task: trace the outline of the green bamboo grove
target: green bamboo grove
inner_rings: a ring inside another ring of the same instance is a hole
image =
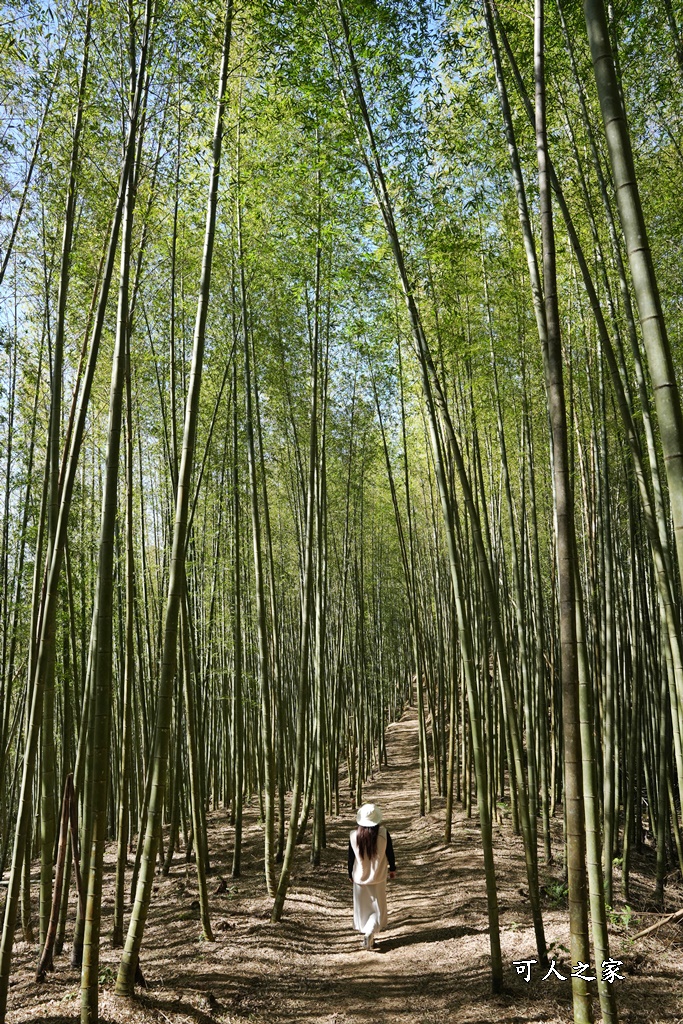
[[[494,992],[503,986],[493,825],[505,815],[522,838],[538,960],[548,957],[539,890],[552,862],[567,869],[572,961],[606,960],[608,910],[628,894],[633,851],[652,853],[652,900],[662,904],[668,874],[683,869],[681,798],[683,790],[683,466],[681,244],[683,21],[670,0],[543,2],[348,0],[182,2],[85,0],[44,6],[9,0],[0,7],[0,152],[0,901],[0,1022],[5,1018],[15,939],[35,942],[37,977],[57,968],[65,942],[81,975],[81,1020],[97,1021],[99,948],[104,940],[122,948],[116,992],[133,993],[155,876],[191,851],[197,875],[202,933],[212,937],[210,810],[228,817],[233,877],[241,875],[242,814],[256,806],[263,833],[262,879],[276,923],[286,912],[292,866],[299,857],[320,865],[328,821],[363,801],[364,785],[387,760],[384,731],[411,703],[419,718],[420,815],[445,805],[448,844],[456,801],[480,820]],[[117,852],[113,935],[101,929],[104,848]],[[574,1020],[593,1020],[593,995],[582,978],[573,978]],[[601,1019],[617,1021],[613,989],[600,982]]]

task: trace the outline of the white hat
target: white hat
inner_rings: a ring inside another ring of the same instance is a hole
[[[357,825],[364,827],[371,827],[378,826],[382,820],[382,813],[379,807],[371,803],[368,803],[361,806],[357,812]]]

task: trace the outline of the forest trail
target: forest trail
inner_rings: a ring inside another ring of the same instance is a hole
[[[106,944],[112,913],[113,853],[107,858],[100,1019],[107,1024],[237,1024],[246,1020],[258,1024],[392,1024],[515,1024],[539,1020],[559,1024],[571,1021],[569,984],[551,978],[543,984],[539,968],[528,986],[516,974],[512,960],[535,957],[521,846],[507,822],[494,828],[506,993],[494,998],[490,993],[489,948],[482,862],[476,815],[468,819],[460,807],[455,809],[452,846],[443,845],[443,799],[435,798],[432,814],[419,818],[417,723],[416,709],[409,709],[387,731],[388,765],[364,787],[364,800],[380,803],[394,843],[398,877],[389,884],[389,926],[374,951],[364,951],[352,926],[352,892],[345,865],[348,837],[356,816],[349,802],[344,814],[328,822],[327,843],[319,869],[308,864],[308,844],[299,848],[283,919],[276,927],[268,923],[273,902],[267,898],[262,873],[262,831],[256,819],[256,801],[246,810],[242,878],[229,880],[232,832],[221,810],[211,815],[209,836],[214,870],[210,882],[214,944],[200,941],[194,867],[176,857],[169,878],[157,878],[141,960],[150,988],[133,1001],[116,998],[112,990],[119,953]],[[35,948],[19,942],[7,1024],[61,1024],[78,1020],[79,974],[67,967],[69,947],[42,989],[34,984]],[[624,957],[629,1007],[622,1006],[623,1021],[675,1021],[683,993],[680,948],[669,948],[669,963],[623,951],[613,942],[612,955]],[[567,960],[567,908],[547,908],[544,914],[548,943],[554,944],[559,966]],[[219,876],[228,886],[218,894]]]

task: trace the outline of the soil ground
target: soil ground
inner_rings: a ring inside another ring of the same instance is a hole
[[[389,890],[389,926],[374,951],[364,951],[352,926],[352,894],[346,868],[347,842],[355,818],[349,802],[342,817],[330,819],[321,867],[309,866],[306,847],[299,848],[282,923],[269,924],[271,906],[262,876],[262,835],[255,806],[246,810],[242,877],[230,879],[232,831],[222,810],[210,815],[211,899],[215,943],[200,940],[195,867],[177,858],[167,878],[158,876],[140,960],[150,988],[129,1001],[113,994],[119,952],[107,944],[112,922],[113,852],[107,855],[101,965],[100,1020],[106,1024],[344,1024],[489,1024],[541,1021],[563,1024],[572,1020],[570,985],[533,964],[527,984],[512,962],[536,959],[522,848],[506,817],[494,830],[505,978],[505,994],[491,996],[485,891],[477,819],[456,810],[451,847],[443,845],[444,801],[435,798],[432,814],[419,817],[416,711],[409,709],[387,732],[388,765],[365,786],[364,799],[380,803],[395,845],[398,873]],[[645,854],[634,866],[631,905],[634,916],[617,906],[611,937],[611,957],[623,961],[616,991],[621,1020],[634,1024],[683,1024],[683,926],[671,923],[638,940],[629,937],[660,918],[650,904],[652,859]],[[79,974],[69,968],[69,944],[44,985],[34,983],[37,948],[18,941],[15,948],[7,1024],[58,1024],[79,1020]],[[547,940],[561,975],[569,975],[568,909],[546,901],[544,916]],[[683,888],[672,881],[667,890],[667,911],[683,907]],[[560,868],[541,868],[541,883],[550,887],[559,880]]]

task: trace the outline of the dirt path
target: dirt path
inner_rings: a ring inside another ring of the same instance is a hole
[[[443,846],[443,801],[437,799],[431,816],[418,817],[418,768],[416,711],[409,709],[387,732],[388,766],[364,789],[364,798],[381,804],[396,850],[398,876],[389,889],[389,926],[374,952],[364,951],[352,926],[352,893],[346,870],[346,848],[355,817],[349,804],[343,817],[330,820],[321,868],[309,866],[306,847],[299,850],[282,923],[273,927],[261,872],[262,833],[251,807],[246,821],[242,878],[229,881],[232,832],[222,811],[210,816],[210,846],[215,867],[210,889],[220,888],[218,875],[227,881],[227,890],[211,896],[216,942],[200,942],[193,866],[176,861],[168,878],[157,880],[141,961],[151,989],[137,1000],[119,1000],[112,992],[119,952],[103,947],[101,1019],[109,1024],[236,1024],[247,1020],[261,1024],[383,1024],[511,1024],[539,1020],[563,1024],[571,1020],[569,981],[546,980],[536,965],[528,985],[515,972],[513,960],[535,958],[521,846],[506,822],[495,830],[506,993],[494,998],[490,994],[487,922],[481,851],[476,820],[457,811],[452,846]],[[683,959],[679,929],[649,940],[638,949],[627,937],[613,939],[612,955],[623,960],[624,981],[617,982],[622,1021],[680,1022],[683,1011]],[[8,1024],[34,1020],[52,1024],[78,1020],[79,976],[65,966],[69,948],[42,989],[31,980],[37,952],[21,942],[17,950]],[[547,937],[560,970],[568,975],[567,908],[547,908],[544,914]],[[113,865],[109,857],[104,932],[111,926]]]

